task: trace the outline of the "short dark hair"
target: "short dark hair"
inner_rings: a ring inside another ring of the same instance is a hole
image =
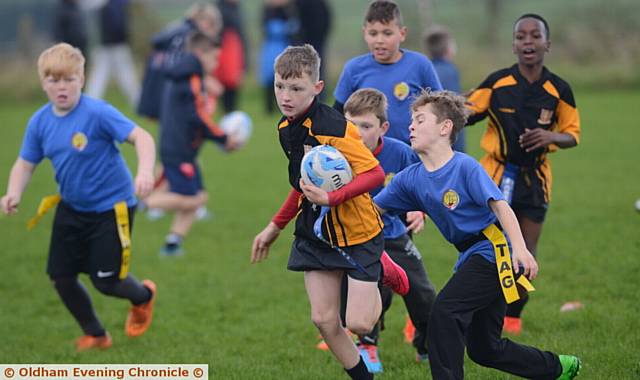
[[[415,99],[411,105],[411,111],[416,112],[418,108],[422,107],[426,105],[431,105],[431,110],[436,117],[436,121],[441,122],[447,119],[451,120],[453,124],[453,128],[450,137],[450,143],[453,144],[456,140],[458,132],[465,126],[469,112],[465,104],[466,98],[451,91],[442,91],[434,92],[429,89],[424,89]]]
[[[521,20],[528,18],[532,18],[537,20],[543,23],[545,30],[545,36],[548,41],[550,38],[550,31],[549,26],[546,20],[541,16],[537,14],[532,13],[528,13],[519,17],[515,22],[513,26],[514,32],[517,25]]]
[[[379,22],[385,24],[389,24],[395,20],[399,26],[403,26],[403,19],[399,7],[394,1],[388,0],[375,0],[370,3],[365,14],[365,24],[370,23]]]
[[[439,59],[444,57],[451,42],[451,36],[449,32],[445,27],[441,26],[435,26],[426,31],[424,38],[424,43],[425,49],[430,59]]]
[[[201,49],[205,51],[209,51],[220,47],[219,41],[210,37],[207,35],[199,31],[194,31],[188,36],[187,45],[187,50],[192,51],[195,49]]]
[[[274,66],[274,71],[284,79],[295,78],[301,78],[306,72],[314,83],[319,80],[319,71],[321,60],[319,55],[312,45],[308,44],[300,46],[288,46],[276,59]]]

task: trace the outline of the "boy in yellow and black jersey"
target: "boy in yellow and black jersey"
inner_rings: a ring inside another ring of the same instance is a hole
[[[312,320],[334,355],[352,379],[373,379],[373,374],[369,373],[353,341],[343,328],[340,313],[342,275],[346,274],[349,289],[344,325],[355,333],[366,334],[373,328],[381,312],[381,300],[377,284],[381,274],[385,283],[402,295],[409,291],[407,274],[383,252],[384,241],[381,218],[368,192],[384,183],[384,173],[378,162],[362,141],[357,127],[346,120],[342,114],[317,100],[324,84],[319,79],[320,58],[312,46],[307,44],[303,46],[290,46],[276,59],[274,90],[283,117],[278,125],[280,143],[289,161],[288,172],[291,189],[286,201],[264,230],[256,236],[253,243],[251,260],[254,264],[266,258],[270,247],[287,223],[297,215],[295,235],[288,264],[288,270],[304,272],[305,287],[311,307]],[[356,176],[350,183],[335,191],[327,192],[301,180],[300,167],[305,152],[320,144],[332,145],[344,155]],[[318,219],[322,225],[322,235],[317,237],[312,228]]]
[[[580,121],[572,91],[568,83],[548,70],[543,64],[544,56],[550,47],[548,23],[540,16],[535,14],[524,14],[514,24],[513,49],[519,60],[514,66],[493,72],[468,98],[469,107],[473,114],[469,119],[469,125],[488,117],[488,127],[481,141],[481,147],[487,152],[480,162],[491,177],[500,187],[518,217],[527,247],[532,254],[536,255],[536,249],[550,198],[552,181],[551,164],[546,155],[560,148],[569,148],[578,145],[580,134]],[[525,293],[521,300],[509,306],[505,320],[505,331],[517,334],[521,331],[520,315],[527,298]]]
[[[289,160],[289,176],[292,187],[302,193],[299,183],[301,162],[305,152],[317,145],[333,145],[348,159],[354,173],[360,174],[376,168],[380,164],[368,150],[362,149],[364,146],[356,126],[330,107],[316,101],[315,100],[305,114],[295,120],[289,120],[284,116],[279,123],[280,142]],[[343,247],[362,243],[370,240],[380,233],[383,225],[379,214],[373,205],[369,193],[363,193],[333,206],[322,225],[323,233],[332,244]],[[296,221],[295,235],[313,240],[318,240],[313,231],[313,226],[320,213],[320,207],[314,207],[307,198],[302,198],[301,212]]]

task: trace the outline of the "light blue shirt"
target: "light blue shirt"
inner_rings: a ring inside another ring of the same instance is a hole
[[[442,167],[432,172],[427,171],[422,162],[414,164],[397,174],[385,188],[374,198],[374,202],[383,209],[394,212],[403,212],[417,210],[425,211],[447,241],[453,244],[459,244],[475,236],[491,224],[496,222],[496,217],[487,203],[491,200],[503,200],[503,196],[499,189],[475,159],[463,153],[455,152],[453,158]],[[472,255],[478,254],[495,264],[495,254],[492,244],[487,240],[479,242],[460,254],[456,265],[456,269]]]
[[[135,127],[134,123],[113,107],[105,102],[82,95],[76,107],[64,116],[57,116],[53,111],[53,105],[49,103],[40,108],[29,121],[20,153],[21,158],[36,165],[46,158],[51,161],[62,200],[67,203],[74,209],[81,212],[103,212],[113,208],[115,203],[126,200],[128,207],[136,205],[132,176],[124,161],[116,144],[124,142]]]
[[[384,93],[388,101],[388,116],[390,127],[386,136],[395,138],[409,144],[409,127],[411,123],[410,105],[418,94],[426,88],[436,91],[442,90],[441,84],[430,60],[425,56],[416,52],[402,49],[403,54],[400,60],[391,64],[382,64],[377,62],[370,53],[353,58],[346,63],[335,90],[334,94],[336,101],[344,104],[352,93],[363,88],[374,88]]]

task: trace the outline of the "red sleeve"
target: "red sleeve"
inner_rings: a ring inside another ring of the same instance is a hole
[[[285,201],[277,212],[272,219],[272,222],[281,229],[284,229],[290,220],[294,218],[298,212],[298,207],[300,196],[303,194],[292,188]]]
[[[379,165],[365,172],[358,174],[353,181],[339,189],[328,193],[329,199],[329,205],[332,207],[342,203],[347,200],[368,192],[383,184],[385,179],[385,175],[382,166]]]

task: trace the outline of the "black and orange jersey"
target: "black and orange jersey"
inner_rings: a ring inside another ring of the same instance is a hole
[[[330,107],[315,100],[308,111],[296,120],[289,120],[283,117],[278,124],[279,138],[282,147],[289,161],[289,181],[292,187],[302,193],[299,185],[301,161],[305,153],[313,147],[319,145],[330,145],[338,149],[348,161],[355,175],[368,171],[380,164],[362,141],[357,127],[345,119],[343,115]],[[364,193],[331,208],[323,223],[323,235],[333,244],[341,247],[364,243],[382,232],[383,222],[375,207],[369,194]],[[313,226],[320,213],[320,207],[315,206],[302,195],[299,207],[300,209],[296,222],[295,235],[313,240],[318,240],[313,231]]]
[[[473,114],[469,119],[468,124],[473,124],[488,117],[488,125],[481,141],[481,147],[488,155],[480,161],[497,184],[501,179],[505,162],[509,162],[521,167],[528,168],[534,171],[544,185],[546,197],[549,198],[551,186],[551,169],[547,159],[547,153],[555,151],[559,148],[553,145],[527,153],[520,145],[519,136],[525,132],[525,128],[530,129],[541,128],[555,132],[570,134],[579,144],[580,130],[579,115],[570,85],[545,67],[540,80],[530,84],[520,73],[516,64],[509,68],[502,69],[491,74],[469,96],[469,107]]]

